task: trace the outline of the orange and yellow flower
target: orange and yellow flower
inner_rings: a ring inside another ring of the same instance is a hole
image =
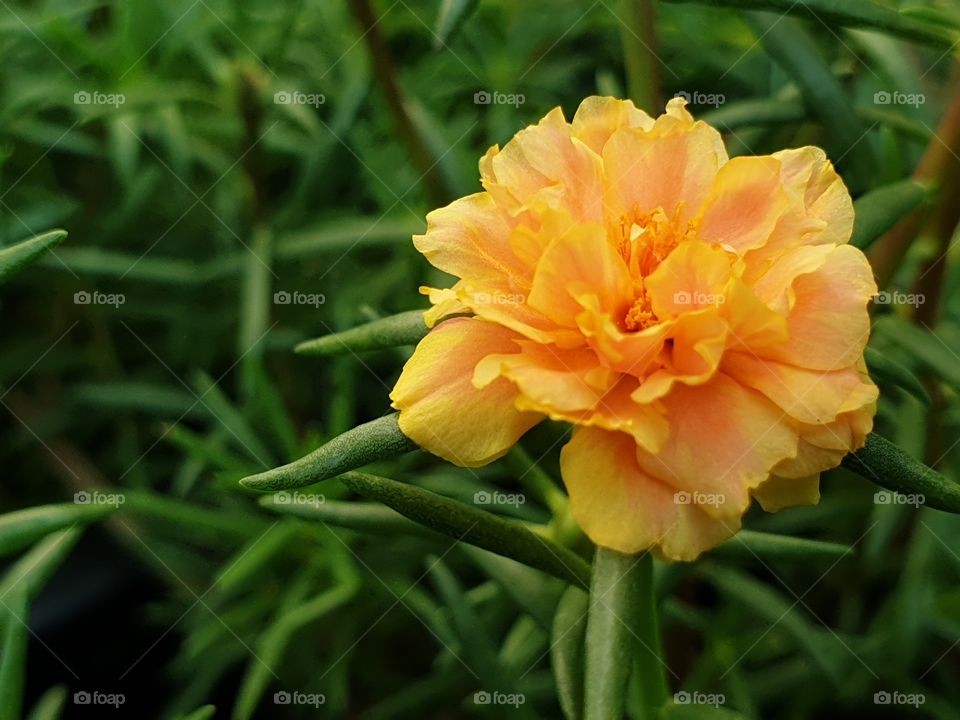
[[[690,560],[734,535],[753,498],[769,511],[819,501],[819,474],[862,445],[872,426],[877,390],[867,374],[862,355],[870,329],[866,305],[877,289],[866,257],[849,243],[854,212],[848,191],[821,149],[810,147],[729,159],[718,131],[687,113],[682,100],[673,99],[655,120],[628,101],[593,96],[583,101],[570,124],[558,107],[501,148],[493,146],[480,161],[483,190],[428,214],[428,229],[413,242],[433,265],[459,279],[450,289],[424,289],[434,306],[425,314],[432,331],[420,342],[391,394],[402,431],[423,448],[460,466],[480,466],[501,457],[528,429],[547,417],[576,426],[560,456],[573,517],[594,543],[630,554],[652,548],[662,559]]]

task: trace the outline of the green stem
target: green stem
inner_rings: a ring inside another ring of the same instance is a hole
[[[631,668],[636,672],[641,698],[642,719],[653,720],[666,699],[667,686],[661,654],[651,558],[648,553],[638,557],[599,547],[596,553],[593,566],[586,639],[584,720],[623,720]]]
[[[641,717],[645,720],[653,720],[658,717],[660,709],[668,698],[668,683],[665,670],[659,623],[659,615],[656,603],[654,574],[652,558],[649,553],[642,557],[633,574],[637,579],[639,586],[637,592],[639,596],[636,617],[638,621],[636,629],[639,640],[634,662],[635,677],[640,696]]]
[[[662,106],[660,87],[660,69],[657,54],[658,43],[655,28],[655,14],[654,0],[622,0],[620,4],[621,29],[628,93],[637,106],[651,113],[657,113]]]

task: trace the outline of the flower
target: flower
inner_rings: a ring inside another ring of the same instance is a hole
[[[862,446],[871,428],[878,393],[862,359],[870,327],[866,304],[877,291],[867,258],[849,243],[854,216],[850,194],[821,149],[808,147],[729,159],[718,131],[692,118],[681,99],[674,99],[656,120],[621,99],[589,97],[568,124],[559,108],[519,133],[502,149],[494,145],[480,161],[483,190],[428,214],[428,229],[413,242],[433,265],[459,279],[450,289],[422,288],[434,306],[424,315],[432,330],[419,344],[390,395],[403,432],[421,447],[460,466],[480,466],[502,456],[528,429],[547,417],[574,424],[573,436],[561,452],[561,468],[574,519],[596,544],[629,554],[651,549],[664,560],[689,560],[735,535],[753,498],[769,511],[819,501],[819,473],[837,465],[845,454]]]

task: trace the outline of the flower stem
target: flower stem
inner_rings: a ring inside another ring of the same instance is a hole
[[[592,577],[586,639],[584,720],[621,720],[624,716],[631,668],[637,673],[642,718],[653,720],[666,699],[666,682],[660,648],[659,631],[654,595],[652,561],[648,553],[641,556],[627,555],[600,546],[595,555]]]

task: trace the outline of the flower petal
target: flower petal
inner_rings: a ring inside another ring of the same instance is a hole
[[[497,325],[472,318],[454,318],[440,324],[421,340],[404,369],[391,394],[392,406],[400,411],[399,424],[403,433],[423,448],[459,466],[472,467],[484,465],[503,455],[525,432],[542,419],[542,415],[518,411],[514,405],[518,389],[509,381],[501,377],[480,390],[473,386],[472,380],[475,366],[489,353],[517,351],[515,334]]]
[[[574,136],[583,142],[597,154],[602,155],[604,146],[615,131],[621,128],[639,127],[645,130],[651,129],[655,121],[648,114],[636,108],[632,101],[607,97],[591,96],[583,100],[577,110],[572,122],[572,131]]]
[[[820,498],[819,473],[799,478],[786,478],[779,476],[773,476],[751,492],[753,497],[758,502],[766,512],[776,512],[789,507],[819,504]]]
[[[642,470],[636,461],[634,440],[628,435],[596,428],[582,427],[575,431],[571,440],[561,451],[562,478],[570,496],[572,516],[594,543],[628,554],[635,554],[652,547],[661,558],[673,561],[692,561],[700,554],[732,536],[739,527],[739,518],[721,521],[711,518],[698,505],[679,501],[676,489]]]
[[[735,517],[743,513],[749,502],[749,492],[767,479],[772,468],[783,459],[794,457],[797,451],[798,435],[779,409],[759,393],[744,387],[723,373],[716,373],[708,383],[692,387],[678,382],[662,401],[670,428],[670,437],[657,455],[638,449],[638,461],[643,470],[687,492],[702,492],[716,497],[716,504],[704,506],[704,511],[715,517]]]

